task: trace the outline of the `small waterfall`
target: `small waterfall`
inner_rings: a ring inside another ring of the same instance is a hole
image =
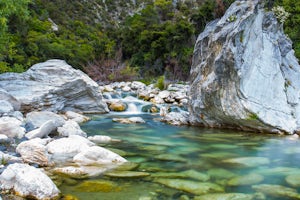
[[[141,111],[135,103],[129,103],[128,106],[127,113],[130,114],[136,114],[141,113]]]

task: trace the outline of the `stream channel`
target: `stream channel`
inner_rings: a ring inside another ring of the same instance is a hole
[[[300,199],[300,140],[290,136],[283,136],[223,130],[184,126],[173,126],[159,121],[160,115],[141,112],[141,103],[137,98],[135,103],[131,96],[131,104],[128,111],[120,113],[114,112],[103,115],[91,115],[92,120],[80,126],[89,136],[98,135],[106,135],[122,141],[103,145],[105,147],[119,154],[132,163],[127,166],[134,166],[130,170],[136,172],[143,172],[140,177],[128,177],[123,173],[124,177],[120,177],[109,174],[85,180],[66,179],[60,187],[62,193],[72,195],[82,200],[117,200],[121,199],[144,200],[177,199],[183,200],[190,199],[207,199],[211,200],[218,199],[226,200],[261,199]],[[146,123],[136,124],[123,124],[111,121],[116,117],[131,117],[133,116],[142,117]]]

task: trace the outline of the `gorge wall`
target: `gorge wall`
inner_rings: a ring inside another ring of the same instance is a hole
[[[236,128],[246,130],[256,130],[264,132],[281,132],[290,134],[298,131],[300,122],[300,108],[299,104],[300,90],[300,67],[294,53],[290,39],[284,35],[282,27],[272,12],[266,12],[260,0],[241,0],[233,3],[222,18],[211,22],[199,36],[195,45],[193,61],[191,69],[191,87],[190,91],[191,101],[189,108],[191,124],[212,127]]]

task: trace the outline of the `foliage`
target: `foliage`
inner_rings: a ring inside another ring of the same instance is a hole
[[[284,10],[285,9],[281,6],[275,6],[277,7],[273,7],[272,10],[279,21],[283,24],[289,16],[290,14]]]
[[[161,90],[166,89],[164,87],[165,83],[164,85],[165,81],[165,77],[164,76],[160,76],[159,78],[158,76],[155,86]]]
[[[202,31],[208,22],[223,15],[225,11],[234,0],[219,0],[179,1],[165,0],[108,1],[97,0],[87,1],[75,0],[71,2],[67,0],[20,0],[16,1],[0,0],[0,73],[7,72],[21,72],[27,69],[33,64],[53,58],[64,59],[74,67],[85,71],[97,81],[111,81],[123,79],[130,80],[137,77],[146,80],[150,80],[156,77],[164,76],[166,80],[184,80],[188,79],[195,40],[198,34]],[[275,5],[283,6],[286,11],[290,13],[292,17],[287,18],[285,22],[285,31],[293,41],[296,54],[300,58],[300,26],[300,0],[276,0]],[[58,29],[53,28],[54,22]]]

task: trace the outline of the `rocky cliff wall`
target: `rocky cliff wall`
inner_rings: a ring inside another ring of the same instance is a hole
[[[195,125],[201,125],[211,127],[228,127],[233,128],[257,130],[265,132],[277,132],[292,133],[299,130],[300,118],[300,108],[299,104],[300,90],[300,67],[297,60],[294,55],[291,41],[283,34],[282,25],[277,20],[275,16],[272,12],[266,12],[260,0],[241,0],[234,2],[221,19],[211,22],[199,36],[195,45],[193,61],[191,72],[191,90],[190,88],[191,101],[189,109],[190,113],[190,122]]]

